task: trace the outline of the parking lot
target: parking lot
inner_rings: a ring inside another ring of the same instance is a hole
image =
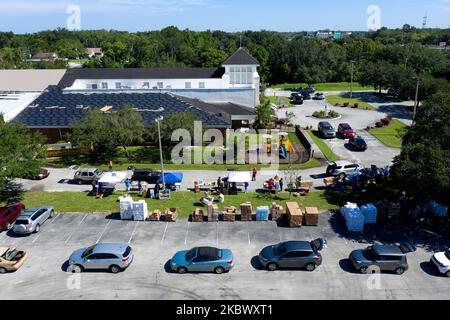
[[[211,299],[219,300],[240,299],[427,299],[450,299],[450,279],[438,275],[428,263],[432,253],[428,247],[421,247],[408,257],[410,268],[403,276],[384,274],[379,276],[357,274],[350,268],[346,259],[351,250],[366,247],[368,242],[404,241],[412,235],[403,235],[396,232],[386,233],[376,238],[350,235],[346,233],[344,224],[339,214],[325,213],[321,215],[319,227],[286,228],[274,222],[244,222],[194,223],[187,220],[180,220],[175,223],[120,221],[114,216],[87,214],[59,214],[43,225],[40,233],[25,237],[18,237],[6,232],[0,233],[0,246],[15,246],[28,252],[29,258],[18,272],[1,275],[0,295],[6,299]],[[288,240],[311,240],[322,236],[328,240],[328,247],[322,252],[324,263],[314,272],[299,270],[269,272],[261,269],[255,257],[264,246]],[[126,242],[133,247],[135,258],[129,269],[117,275],[106,272],[89,272],[78,274],[66,273],[67,259],[74,250],[91,245],[97,242]],[[167,262],[177,250],[188,249],[199,244],[230,248],[234,253],[235,267],[231,272],[220,276],[212,274],[193,274],[179,275],[167,271]],[[437,250],[450,244],[448,238],[435,244]]]

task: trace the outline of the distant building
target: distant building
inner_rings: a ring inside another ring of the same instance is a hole
[[[102,48],[86,48],[85,51],[89,58],[99,58],[103,56],[103,53]]]
[[[45,52],[38,52],[34,54],[31,59],[33,61],[54,61],[59,59],[58,55],[57,53]]]
[[[316,38],[323,39],[329,39],[333,38],[333,32],[317,32],[316,34]]]

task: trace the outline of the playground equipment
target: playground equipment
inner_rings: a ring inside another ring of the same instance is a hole
[[[274,136],[267,134],[262,137],[266,140],[265,147],[265,149],[267,153],[271,153],[273,148],[280,151],[279,152],[280,158],[284,159],[288,158],[290,154],[295,154],[295,150],[288,137],[288,133],[283,132],[279,133],[280,138],[278,143],[275,143],[272,141]]]

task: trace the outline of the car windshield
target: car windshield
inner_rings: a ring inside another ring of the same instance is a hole
[[[369,247],[363,251],[363,256],[367,259],[371,261],[373,261],[377,260],[378,256],[374,251],[372,247]]]
[[[18,250],[14,249],[8,249],[2,256],[2,258],[8,261],[12,261],[16,257],[19,252]]]
[[[274,246],[274,249],[273,249],[276,256],[279,256],[285,252],[286,252],[286,251],[285,247],[283,243],[281,243],[279,244]]]
[[[446,258],[450,260],[450,250],[449,250],[445,252],[445,256],[448,257]]]
[[[355,141],[356,139],[356,142],[360,143],[364,143],[365,142],[363,138],[361,137],[356,137]]]
[[[92,253],[95,246],[90,246],[92,247],[88,247],[83,253],[81,257],[84,258],[85,258]]]
[[[197,249],[195,248],[187,252],[185,257],[186,259],[186,261],[190,261],[195,258]]]
[[[94,172],[94,175],[98,175],[100,172],[99,168],[98,170],[97,168]]]

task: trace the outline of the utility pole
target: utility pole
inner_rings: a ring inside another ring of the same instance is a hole
[[[354,69],[354,65],[355,61],[353,59],[351,62],[351,85],[350,98],[353,98],[353,81]]]
[[[162,183],[162,189],[165,190],[165,183],[164,170],[163,157],[162,146],[161,137],[160,126],[160,122],[164,119],[163,116],[162,116],[154,120],[157,122],[158,126],[158,136],[159,140],[160,156],[161,165]]]
[[[414,125],[419,102],[418,98],[419,94],[419,90],[420,82],[421,81],[420,77],[415,77],[414,80],[416,80],[416,89],[415,100],[414,109],[413,118],[413,122],[412,124]]]

